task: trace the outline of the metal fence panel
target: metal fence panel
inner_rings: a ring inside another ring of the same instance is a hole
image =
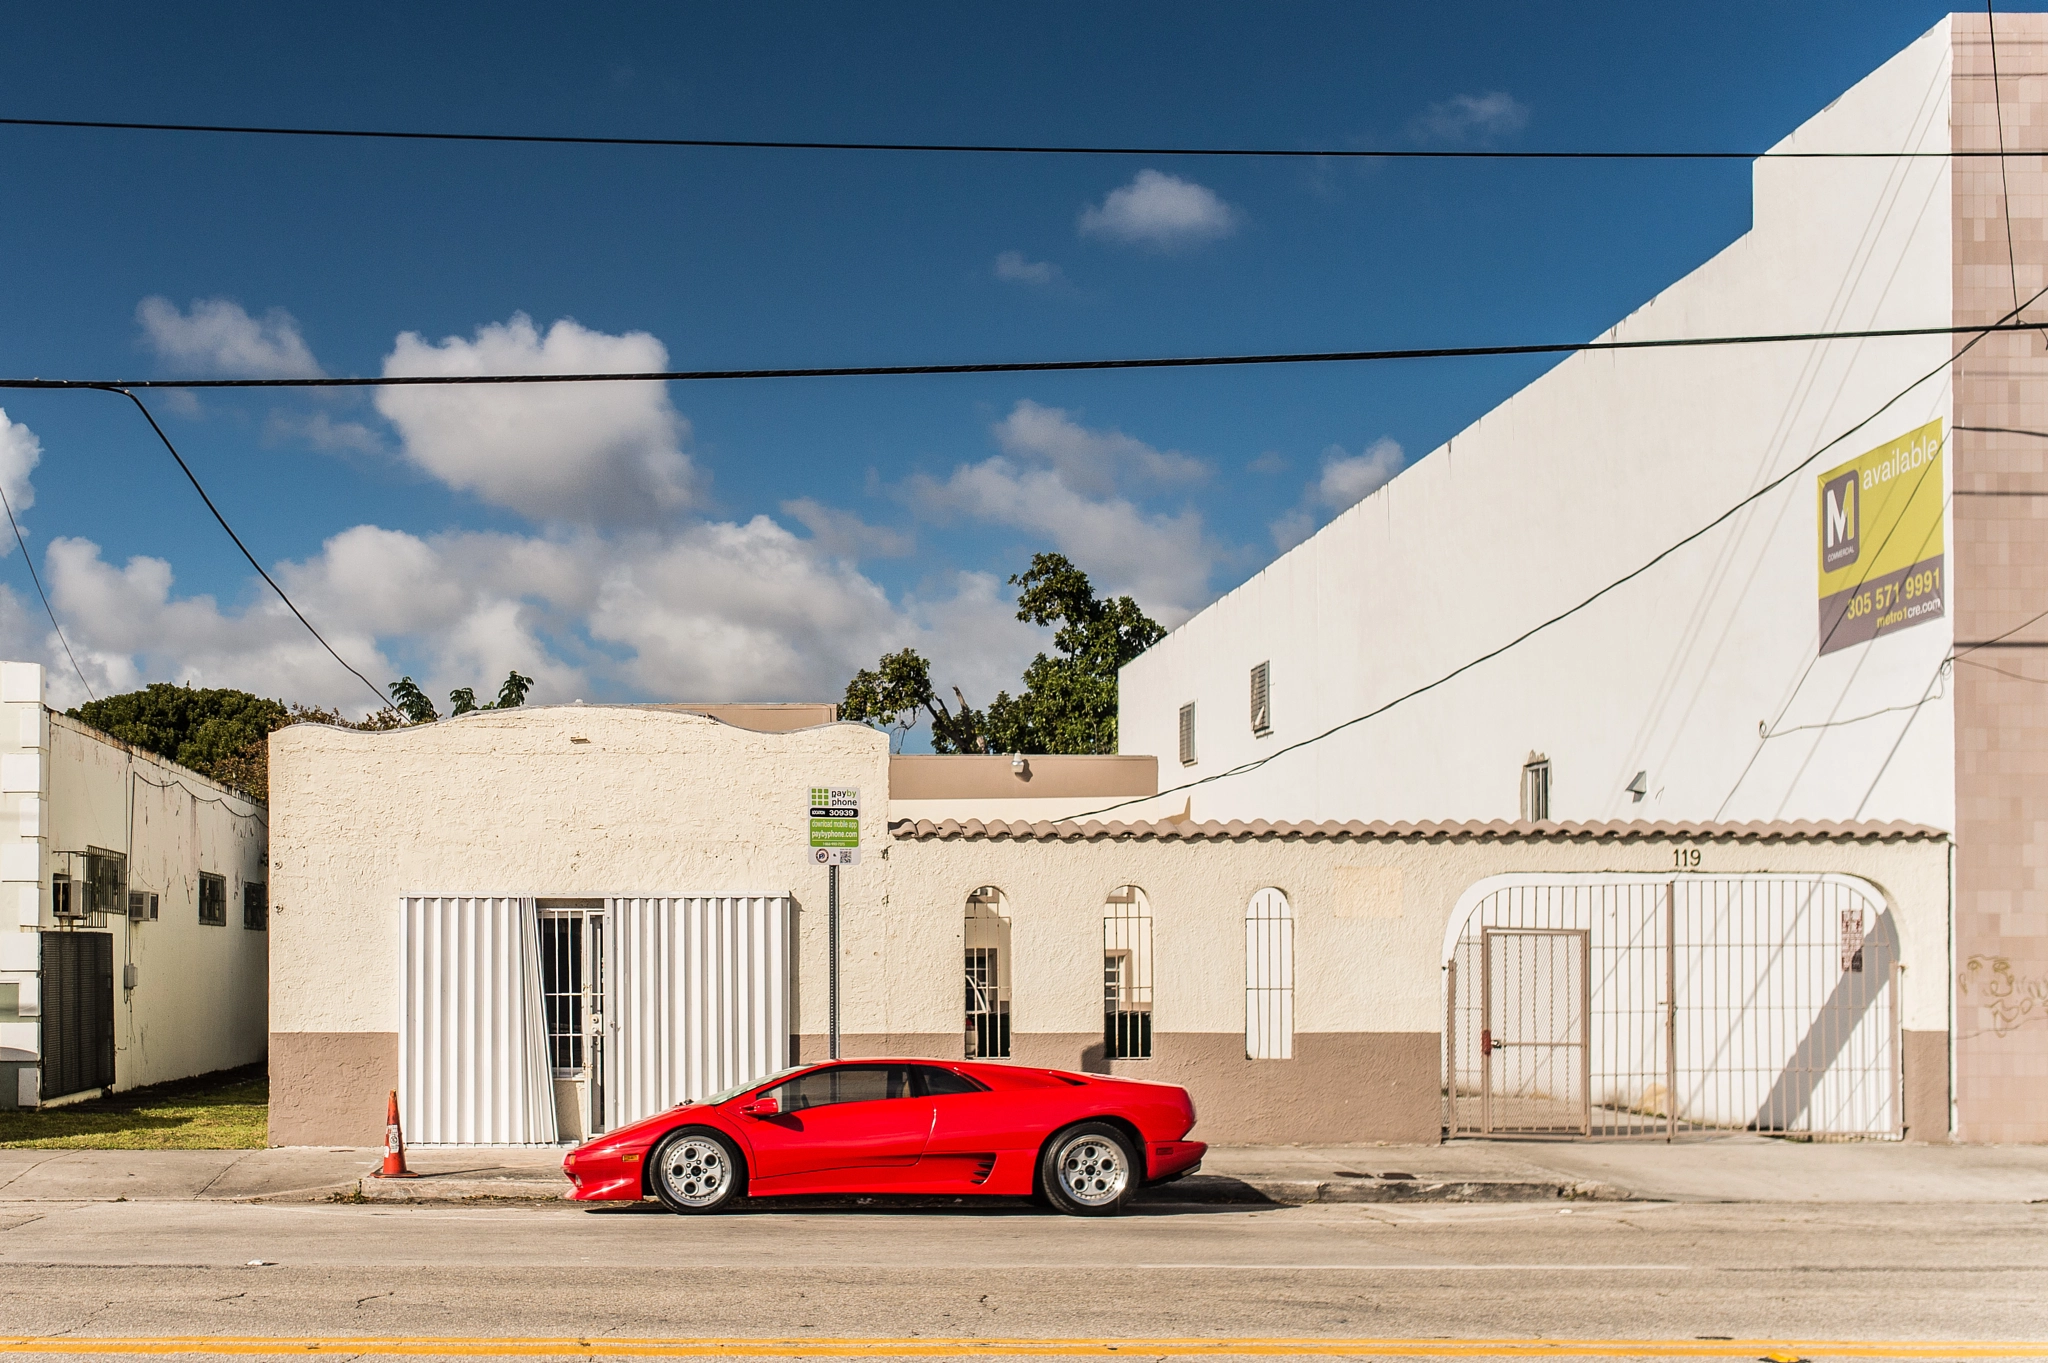
[[[1451,1134],[1559,1134],[1582,1104],[1584,1135],[1666,1137],[1691,1129],[1740,1129],[1820,1135],[1900,1136],[1896,929],[1878,894],[1847,876],[1533,877],[1492,890],[1474,906],[1446,961],[1445,1120]],[[1583,1093],[1574,1092],[1567,1064],[1573,990],[1583,991]],[[1585,941],[1583,984],[1570,976],[1569,933]],[[1518,1032],[1538,1045],[1518,1051]]]

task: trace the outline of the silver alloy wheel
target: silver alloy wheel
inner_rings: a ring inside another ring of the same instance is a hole
[[[1129,1180],[1128,1158],[1121,1144],[1107,1137],[1095,1134],[1082,1134],[1071,1139],[1061,1146],[1057,1156],[1058,1175],[1063,1192],[1074,1201],[1087,1207],[1101,1207],[1117,1201],[1123,1195]]]
[[[728,1153],[717,1141],[701,1137],[687,1137],[674,1143],[664,1152],[659,1173],[667,1189],[676,1201],[688,1206],[703,1207],[714,1204],[724,1196],[732,1182],[732,1169]]]

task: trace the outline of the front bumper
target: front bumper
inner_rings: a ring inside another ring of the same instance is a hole
[[[643,1190],[640,1152],[628,1152],[624,1156],[617,1154],[578,1157],[574,1153],[564,1161],[564,1172],[571,1185],[567,1199],[592,1202],[642,1199]]]
[[[1146,1183],[1153,1184],[1164,1182],[1191,1172],[1198,1166],[1207,1149],[1206,1143],[1197,1141],[1155,1141],[1148,1146]]]

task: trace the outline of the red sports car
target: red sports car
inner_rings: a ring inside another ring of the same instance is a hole
[[[1104,1215],[1119,1211],[1139,1187],[1181,1177],[1197,1169],[1206,1144],[1184,1139],[1196,1116],[1186,1090],[1163,1083],[993,1063],[860,1059],[798,1067],[667,1111],[599,1137],[568,1153],[563,1163],[577,1201],[638,1200],[652,1194],[677,1213],[713,1213],[744,1197],[835,1194],[1034,1195],[1069,1215]]]

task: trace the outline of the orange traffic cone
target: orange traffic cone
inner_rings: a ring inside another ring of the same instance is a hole
[[[387,1109],[387,1131],[382,1171],[372,1176],[382,1178],[410,1178],[419,1176],[408,1170],[405,1160],[397,1094],[395,1090],[390,1092]]]

